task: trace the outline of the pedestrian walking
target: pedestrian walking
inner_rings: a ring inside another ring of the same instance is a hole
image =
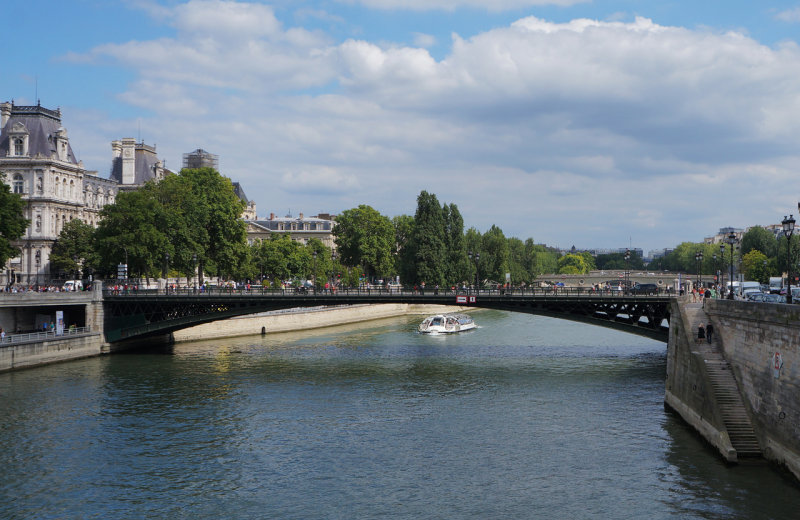
[[[713,326],[710,322],[709,324],[707,324],[705,329],[706,339],[708,344],[711,344],[713,340],[714,330]]]
[[[705,333],[705,329],[703,324],[701,323],[698,328],[698,337],[697,335],[698,340],[702,340],[705,339],[706,334]]]
[[[0,327],[0,343],[4,342],[6,333],[2,327]]]

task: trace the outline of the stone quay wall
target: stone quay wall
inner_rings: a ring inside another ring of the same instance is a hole
[[[685,421],[696,429],[722,456],[727,462],[735,462],[737,458],[736,452],[731,443],[715,398],[702,356],[695,348],[695,333],[688,317],[678,301],[672,303],[670,329],[667,356],[667,377],[665,385],[665,404],[678,413]]]
[[[732,367],[755,428],[765,457],[786,467],[800,480],[800,305],[775,304],[725,300],[711,300],[706,307],[706,312],[721,338],[724,355]]]

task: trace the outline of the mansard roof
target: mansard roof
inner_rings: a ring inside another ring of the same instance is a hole
[[[148,181],[156,179],[159,160],[156,153],[155,147],[148,146],[143,143],[136,143],[134,150],[134,185],[143,185]],[[122,157],[114,157],[112,160],[111,172],[109,177],[123,185]]]
[[[39,156],[56,159],[58,156],[56,146],[56,133],[62,130],[60,109],[54,110],[45,108],[40,105],[32,106],[15,106],[12,102],[10,117],[6,124],[0,131],[0,158],[8,157],[10,144],[9,133],[21,124],[28,133],[28,156],[32,158]],[[67,143],[67,162],[78,165],[78,162],[70,145]]]
[[[249,201],[245,194],[241,185],[239,182],[233,182],[233,190],[237,197],[245,203],[249,203]]]

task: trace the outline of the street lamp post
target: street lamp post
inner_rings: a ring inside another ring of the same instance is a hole
[[[312,255],[313,257],[313,288],[315,294],[316,292],[316,267],[317,255],[317,251],[313,251]]]
[[[787,238],[787,280],[786,299],[786,303],[792,303],[791,288],[791,280],[792,276],[791,269],[791,238],[796,220],[792,217],[791,213],[787,219],[785,216],[782,222],[783,231]]]
[[[730,247],[730,272],[729,281],[730,287],[728,293],[728,299],[732,300],[734,299],[733,290],[733,258],[734,244],[737,242],[735,232],[731,231],[726,240]]]
[[[196,253],[194,253],[192,258],[193,260],[193,288],[195,293],[196,293],[197,287],[197,262],[198,258]]]
[[[703,252],[701,251],[697,251],[695,257],[697,264],[697,283],[698,287],[702,285],[702,268]]]
[[[169,268],[169,261],[170,257],[169,253],[165,253],[164,257],[165,261],[165,267],[164,274],[165,282],[168,282],[168,278],[167,279]],[[167,290],[168,288],[168,283],[167,284]]]
[[[472,251],[468,251],[468,257],[470,260],[474,260],[476,270],[475,281],[475,292],[477,293],[479,290],[479,276],[478,265],[480,254],[476,252],[474,256]]]
[[[724,286],[724,260],[725,244],[721,242],[720,247],[720,264],[718,268],[719,278],[719,296],[721,297]]]
[[[630,250],[626,248],[626,251],[624,255],[624,259],[626,264],[625,271],[625,293],[627,294],[629,289],[630,279],[629,266],[629,262],[631,255]]]

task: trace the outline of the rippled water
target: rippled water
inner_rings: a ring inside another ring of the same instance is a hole
[[[774,519],[798,518],[800,488],[770,466],[727,466],[679,420],[664,410],[665,344],[617,332],[539,317],[484,311],[474,315],[481,328],[458,336],[429,337],[414,333],[418,319],[397,319],[303,333],[189,343],[167,349],[91,359],[0,375],[0,518],[299,518],[569,518]]]

